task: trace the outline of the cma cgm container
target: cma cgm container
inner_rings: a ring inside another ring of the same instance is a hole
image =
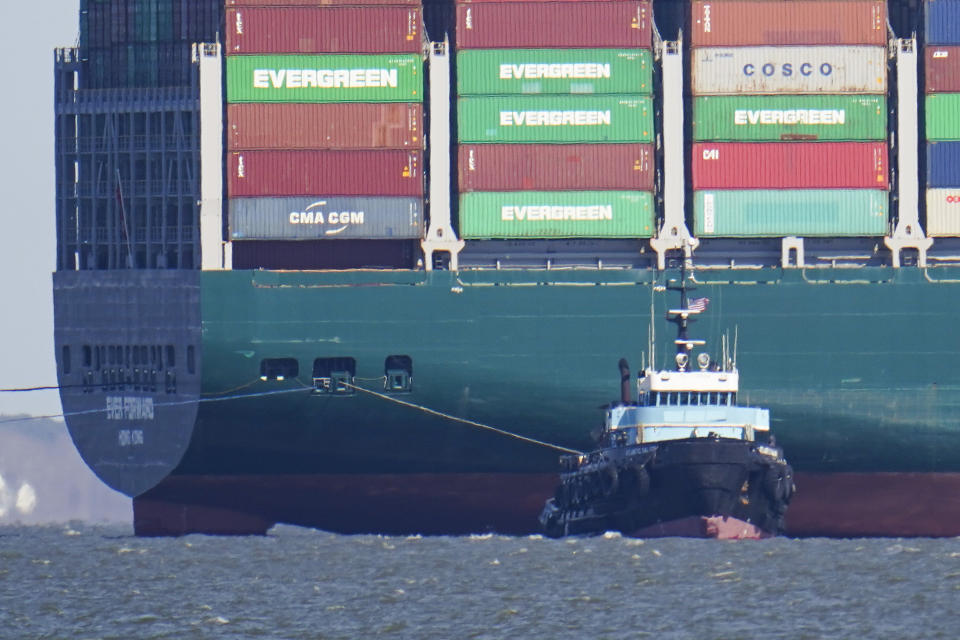
[[[960,140],[960,93],[949,93],[945,94],[928,94],[925,99],[926,123],[926,135],[928,140]]]
[[[884,95],[819,95],[740,96],[703,96],[694,98],[692,127],[694,140],[759,141],[816,140],[885,140],[887,133],[886,99]]]
[[[412,54],[390,55],[247,55],[226,57],[227,102],[421,102],[423,93],[423,79],[421,56]]]
[[[942,142],[928,142],[927,147],[927,186],[934,188],[960,188],[960,141],[944,141]]]
[[[423,196],[422,157],[419,151],[380,150],[376,151],[311,150],[307,151],[254,151],[232,152],[228,154],[228,196],[233,197],[287,196],[312,196],[316,194],[343,195]]]
[[[581,93],[611,94],[615,93],[648,94],[652,92],[652,72],[651,51],[647,49],[599,49],[482,49],[462,50],[457,52],[457,91],[459,95],[474,94],[566,94]]]
[[[633,190],[652,191],[654,187],[653,156],[653,144],[600,144],[590,145],[576,144],[554,145],[524,144],[467,144],[459,146],[459,187],[461,191],[522,191],[583,190]]]
[[[226,54],[319,53],[419,53],[422,49],[421,9],[417,7],[391,6],[356,7],[344,6],[322,7],[257,7],[231,8],[226,11]]]
[[[652,100],[647,96],[578,96],[481,96],[461,97],[458,101],[459,142],[464,143],[503,142],[557,143],[653,142]]]
[[[292,240],[363,238],[361,239],[416,239],[422,236],[423,202],[421,198],[387,197],[339,197],[313,196],[309,197],[252,198],[234,198],[229,200],[229,226],[231,239]]]
[[[469,239],[498,238],[610,238],[651,237],[654,230],[653,193],[633,191],[593,191],[547,192],[520,191],[516,192],[476,192],[460,194],[460,236]]]
[[[928,236],[960,236],[960,188],[952,189],[928,189],[926,197],[927,207],[927,222],[925,228]]]
[[[711,142],[692,145],[692,189],[888,189],[888,154],[886,142],[753,143]]]
[[[421,103],[237,103],[228,105],[226,134],[228,150],[263,149],[344,149],[348,148],[423,149],[423,112]]]
[[[925,52],[925,92],[930,93],[941,93],[960,92],[960,46],[937,46],[927,45]]]
[[[940,45],[946,44],[960,45],[960,0],[927,0],[924,6],[925,12],[925,27],[926,43]]]
[[[691,4],[691,43],[693,47],[770,45],[872,45],[885,46],[887,41],[887,10],[885,1],[811,0],[771,1],[756,0],[738,1],[734,0],[712,1],[697,0]]]
[[[651,3],[633,0],[574,2],[491,2],[457,4],[457,45],[458,49],[487,48],[648,48],[652,47],[651,14]]]
[[[788,47],[711,47],[694,49],[691,70],[694,95],[720,94],[821,93],[885,93],[887,85],[887,51],[885,47],[865,46],[815,46],[807,47],[792,46]]]
[[[694,192],[694,213],[695,233],[699,236],[740,237],[814,236],[880,236],[887,233],[888,192],[879,190],[719,190]]]

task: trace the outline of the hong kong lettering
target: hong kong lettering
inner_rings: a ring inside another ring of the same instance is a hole
[[[520,112],[506,111],[500,111],[500,126],[611,126],[611,111],[606,111],[524,111]]]
[[[253,87],[259,89],[347,88],[387,87],[395,89],[398,85],[398,68],[391,69],[254,69],[253,74]]]
[[[779,76],[784,77],[791,77],[797,74],[807,77],[818,75],[824,77],[830,77],[834,69],[830,63],[825,62],[818,65],[814,63],[804,62],[798,65],[791,63],[784,63],[780,64],[768,62],[758,65],[751,63],[745,64],[742,70],[743,75],[750,77],[760,75],[767,77]]]

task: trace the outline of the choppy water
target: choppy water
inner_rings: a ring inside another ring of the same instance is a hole
[[[138,540],[124,527],[103,528],[75,526],[0,528],[0,638],[21,638],[843,638],[960,638],[960,539],[777,540],[730,542],[671,539],[639,541],[612,536],[565,540],[490,536],[455,538],[344,536],[280,526],[265,537],[194,537]]]

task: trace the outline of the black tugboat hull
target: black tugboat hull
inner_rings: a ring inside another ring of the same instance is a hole
[[[787,506],[794,491],[792,471],[780,455],[768,455],[775,449],[747,441],[713,438],[693,438],[643,446],[610,448],[594,452],[585,463],[564,474],[555,498],[549,501],[541,517],[545,533],[551,536],[598,534],[607,531],[618,531],[626,535],[640,537],[678,536],[716,538],[762,538],[778,535],[783,531]]]

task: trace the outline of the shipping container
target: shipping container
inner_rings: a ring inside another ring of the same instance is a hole
[[[885,46],[888,41],[886,1],[812,0],[770,1],[758,0],[724,0],[720,1],[696,0],[691,3],[691,43],[693,47],[781,45],[872,45]]]
[[[612,49],[470,49],[457,52],[457,90],[460,95],[525,94],[650,94],[652,90],[652,70],[651,51],[647,49],[624,50]]]
[[[400,5],[409,5],[418,6],[422,5],[422,0],[225,0],[225,7],[255,7],[278,6],[335,6]]]
[[[960,188],[960,142],[955,141],[949,142],[931,142],[927,144],[927,186],[931,188]]]
[[[725,142],[704,142],[692,144],[691,181],[693,190],[721,189],[889,189],[888,152],[886,142],[829,142],[809,143],[799,142],[747,143]]]
[[[849,141],[860,140],[885,140],[887,136],[886,98],[882,95],[822,95],[735,96],[706,96],[694,98],[692,127],[694,140],[756,141],[821,140]]]
[[[693,95],[723,94],[830,93],[885,93],[887,86],[887,50],[883,47],[861,46],[797,46],[781,47],[766,46],[762,47],[713,47],[694,49],[691,66]]]
[[[925,52],[925,93],[941,93],[960,92],[960,46],[927,46]]]
[[[613,238],[651,237],[654,229],[653,198],[652,193],[635,191],[594,191],[548,192],[522,191],[518,192],[475,192],[460,194],[460,236],[469,239],[502,238]]]
[[[269,149],[424,149],[422,104],[417,103],[237,103],[227,105],[226,137],[228,150]]]
[[[530,144],[510,145],[488,144],[470,144],[459,146],[459,187],[462,192],[477,191],[625,190],[652,191],[654,187],[653,144],[546,145]]]
[[[926,125],[926,136],[928,140],[944,141],[949,140],[960,140],[960,93],[947,93],[943,94],[928,94],[925,99]]]
[[[232,245],[232,258],[233,268],[238,270],[259,269],[281,270],[368,269],[413,269],[422,253],[419,249],[419,242],[414,240],[328,240],[276,241],[260,241],[252,240],[237,242]]]
[[[503,142],[562,143],[653,142],[652,102],[648,96],[579,96],[477,96],[460,98],[457,105],[458,115],[459,141],[463,143]]]
[[[588,2],[489,2],[457,5],[457,45],[458,49],[497,48],[651,48],[652,44],[651,18],[652,8],[649,1],[619,0]]]
[[[248,151],[228,153],[228,197],[299,196],[312,196],[316,194],[421,197],[424,192],[421,151],[380,150],[376,151],[328,150],[305,151]]]
[[[423,77],[421,56],[409,54],[398,55],[314,55],[226,56],[226,70],[227,102],[421,102],[423,97]]]
[[[256,198],[233,198],[229,200],[229,227],[231,240],[270,240],[349,239],[364,238],[369,239],[422,238],[423,216],[423,201],[419,198],[389,197],[338,197],[314,196],[307,198],[302,197]]]
[[[888,192],[877,190],[717,190],[719,191],[694,191],[694,227],[696,236],[735,237],[771,237],[794,236],[819,237],[848,236],[882,236],[888,234]]]
[[[960,0],[927,0],[924,7],[925,11],[925,33],[927,45],[942,45],[947,44],[960,45]]]
[[[423,46],[421,8],[400,6],[370,6],[366,7],[330,6],[324,7],[248,7],[226,9],[226,54],[272,54],[295,53],[308,54],[331,53],[421,53]]]
[[[960,188],[953,189],[928,189],[926,197],[927,210],[926,236],[960,236]]]

